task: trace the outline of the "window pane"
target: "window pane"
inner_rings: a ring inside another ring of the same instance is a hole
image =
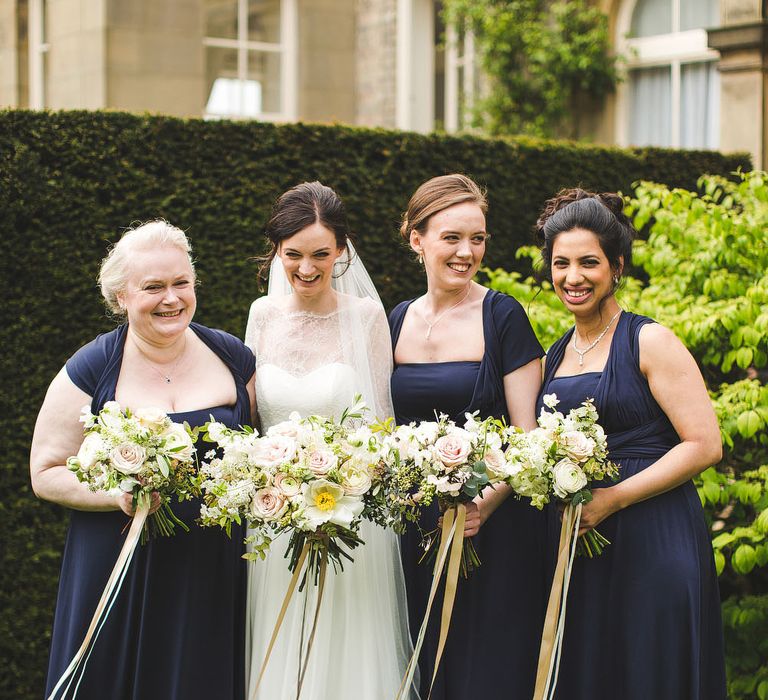
[[[255,41],[280,43],[280,0],[248,0],[248,40]]]
[[[218,38],[237,39],[237,0],[205,0],[204,6],[205,18],[205,36],[209,37]]]
[[[248,82],[257,83],[260,96],[258,113],[281,113],[281,89],[280,82],[281,76],[280,53],[274,52],[250,51],[248,57]]]
[[[672,0],[638,0],[633,13],[630,33],[630,37],[643,37],[671,33],[673,29],[672,24]]]
[[[206,47],[206,112],[211,114],[230,115],[236,115],[240,113],[241,99],[239,91],[231,87],[237,83],[238,74],[237,67],[237,50],[214,47]]]
[[[671,67],[666,66],[658,68],[633,70],[629,74],[630,110],[630,143],[637,146],[651,145],[662,146],[670,146],[672,142],[671,135]]]
[[[719,75],[714,62],[685,64],[681,68],[681,146],[685,148],[717,148],[719,141]]]
[[[720,22],[719,13],[719,5],[718,0],[680,0],[680,31],[685,31],[690,29],[711,28],[718,26]]]

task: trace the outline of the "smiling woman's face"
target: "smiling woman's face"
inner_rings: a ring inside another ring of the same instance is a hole
[[[553,242],[551,270],[553,285],[556,293],[568,310],[577,315],[590,315],[598,310],[603,299],[612,294],[614,288],[613,277],[621,271],[612,268],[600,245],[598,237],[589,230],[579,228],[559,233]]]
[[[193,318],[196,309],[195,278],[187,253],[174,246],[165,246],[158,248],[132,251],[131,256],[131,271],[124,290],[117,295],[118,302],[125,309],[132,331],[151,343],[166,343],[174,340],[184,332]]]
[[[288,280],[295,293],[307,297],[313,297],[330,289],[334,264],[344,249],[337,247],[336,237],[331,230],[319,223],[315,222],[281,242],[278,251]]]

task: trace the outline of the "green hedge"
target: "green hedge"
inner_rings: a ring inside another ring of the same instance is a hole
[[[722,173],[750,167],[748,156],[655,149],[626,150],[524,139],[500,141],[323,126],[191,121],[113,113],[0,111],[0,268],[6,292],[0,312],[2,411],[5,440],[0,472],[0,697],[19,700],[41,696],[66,513],[61,507],[35,500],[28,482],[28,450],[36,414],[49,381],[70,354],[96,334],[113,326],[103,309],[94,280],[98,264],[107,247],[132,222],[161,216],[188,231],[196,250],[200,280],[198,321],[242,334],[247,306],[258,293],[251,256],[262,253],[262,230],[272,203],[280,192],[302,180],[319,179],[335,188],[345,199],[361,253],[388,306],[423,290],[420,272],[396,234],[400,212],[417,185],[433,175],[462,170],[487,187],[490,201],[489,228],[494,234],[487,263],[509,269],[516,267],[514,249],[530,240],[529,231],[542,202],[563,186],[578,184],[600,190],[629,189],[631,182],[643,178],[692,189],[703,172]]]

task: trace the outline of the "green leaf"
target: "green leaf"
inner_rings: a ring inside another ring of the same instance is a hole
[[[702,490],[706,498],[706,500],[715,505],[720,499],[721,491],[719,484],[711,481],[705,481],[702,486]]]
[[[725,565],[725,558],[721,551],[714,551],[714,557],[717,575],[721,575],[724,569]]]
[[[734,535],[730,533],[722,533],[714,538],[712,541],[712,546],[716,549],[718,549],[728,545],[735,541],[736,539]]]
[[[161,454],[157,454],[156,459],[161,472],[163,476],[167,478],[170,472],[170,466],[168,461],[166,457]]]
[[[742,437],[747,438],[753,437],[762,426],[763,422],[758,413],[754,410],[748,410],[739,415],[737,422],[737,428]]]
[[[756,561],[755,550],[751,545],[745,544],[741,544],[734,553],[731,559],[731,563],[735,572],[742,574],[747,574],[754,568]]]

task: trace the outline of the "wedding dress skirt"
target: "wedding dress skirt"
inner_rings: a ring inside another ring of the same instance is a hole
[[[355,562],[345,562],[344,569],[336,572],[329,565],[316,633],[301,692],[301,700],[393,700],[400,686],[412,649],[409,635],[404,582],[399,551],[399,538],[393,533],[364,520],[359,533],[365,543],[351,552]],[[257,369],[257,404],[264,432],[296,411],[303,415],[337,415],[350,404],[358,384],[354,368],[343,363],[333,361],[299,377],[273,364],[264,364]],[[246,637],[246,680],[248,700],[252,700],[261,667],[291,577],[285,553],[290,537],[286,533],[273,542],[265,560],[249,564]],[[317,588],[309,581],[303,592],[296,591],[288,609],[256,698],[260,700],[287,700],[296,698],[300,659],[310,633],[315,608]]]

